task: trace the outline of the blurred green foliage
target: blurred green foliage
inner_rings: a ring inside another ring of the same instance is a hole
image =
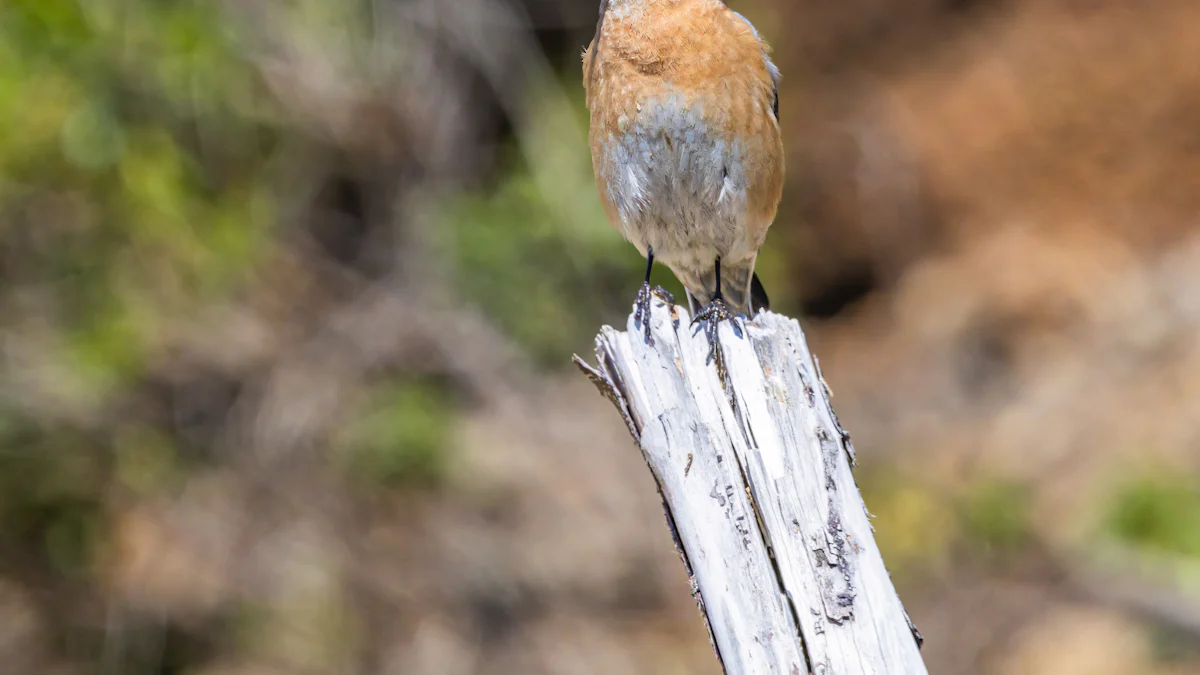
[[[938,574],[951,564],[954,556],[963,554],[982,559],[1003,562],[1029,544],[1032,532],[1030,510],[1031,490],[1027,484],[1002,479],[982,478],[968,481],[962,485],[937,485],[895,467],[878,466],[873,469],[859,471],[858,482],[868,509],[875,517],[873,525],[877,542],[892,574],[903,584],[917,571],[924,575]]]
[[[63,359],[88,384],[106,388],[139,373],[163,319],[187,312],[195,301],[229,289],[255,258],[274,211],[264,178],[274,138],[254,70],[239,57],[212,4],[198,2],[130,3],[113,0],[12,0],[0,6],[0,229],[3,280],[38,286],[47,305],[43,309],[66,335]]]
[[[964,532],[975,548],[989,555],[1002,556],[1014,553],[1027,543],[1031,532],[1029,510],[1031,491],[1027,485],[1003,480],[989,480],[970,485],[964,490],[959,510]]]
[[[1144,475],[1126,484],[1118,490],[1105,520],[1106,530],[1117,538],[1155,552],[1200,557],[1200,481],[1196,477],[1165,474]]]
[[[113,444],[114,474],[120,485],[134,495],[150,495],[181,486],[189,467],[183,462],[171,437],[164,433],[147,427],[130,425],[118,431]]]
[[[102,544],[106,539],[102,505],[109,469],[104,453],[86,435],[67,428],[44,429],[10,414],[0,425],[0,529],[5,543],[18,546],[59,573],[72,577],[87,574],[102,552]]]
[[[342,448],[343,465],[349,475],[363,484],[385,488],[408,484],[432,484],[441,479],[448,459],[448,451],[455,412],[454,402],[436,383],[415,380],[386,383],[373,391],[354,419],[343,428],[337,444]]]
[[[337,672],[353,659],[360,640],[361,629],[335,579],[323,579],[296,594],[273,599],[268,603],[248,601],[239,604],[229,624],[229,638],[244,654],[252,654],[277,663],[289,664],[301,672]]]
[[[242,59],[213,2],[127,2],[119,0],[9,0],[0,4],[0,284],[36,301],[5,306],[5,325],[43,325],[39,356],[52,365],[62,391],[88,393],[94,401],[141,376],[160,348],[167,324],[194,311],[199,304],[231,292],[257,260],[275,217],[268,172],[277,142],[277,127],[254,68]],[[0,406],[0,540],[67,576],[94,573],[108,543],[106,508],[120,490],[143,496],[179,485],[184,470],[170,434],[134,424],[108,434],[78,427],[7,399]]]
[[[857,477],[864,501],[870,513],[874,514],[873,526],[877,543],[892,575],[902,584],[919,571],[936,574],[944,570],[950,561],[951,546],[959,535],[953,504],[944,493],[893,467],[878,466],[870,470],[860,470]]]

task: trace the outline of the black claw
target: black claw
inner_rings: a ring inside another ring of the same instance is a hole
[[[643,328],[644,332],[644,337],[646,344],[653,346],[654,342],[651,333],[650,316],[651,318],[651,299],[653,292],[648,282],[645,282],[640,288],[635,301],[635,315],[634,313],[635,326]]]
[[[669,306],[673,306],[675,302],[673,294],[672,294],[660,285],[654,287],[651,293],[661,299]]]
[[[652,299],[657,297],[669,306],[674,304],[674,296],[660,286],[651,288],[647,281],[640,288],[635,301],[635,312],[634,316],[635,326],[643,329],[646,344],[653,346],[654,342],[651,332],[651,305]]]
[[[728,307],[721,298],[717,297],[710,301],[693,319],[691,325],[702,324],[692,335],[696,335],[702,328],[709,345],[709,353],[705,363],[711,363],[717,355],[720,346],[718,340],[718,330],[721,321],[730,321],[735,335],[739,339],[743,337],[743,330],[738,321],[738,317],[731,313]]]

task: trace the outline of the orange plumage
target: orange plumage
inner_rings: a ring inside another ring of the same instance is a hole
[[[784,167],[782,142],[776,112],[778,72],[769,60],[767,48],[749,22],[717,0],[608,0],[596,36],[584,54],[584,80],[590,117],[590,146],[601,199],[611,221],[643,255],[668,265],[688,290],[693,304],[725,300],[734,310],[747,314],[766,304],[765,295],[752,293],[754,261],[781,199]]]

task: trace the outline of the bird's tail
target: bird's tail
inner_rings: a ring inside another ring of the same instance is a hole
[[[759,311],[765,311],[770,309],[770,303],[769,298],[765,290],[756,273],[752,273],[751,278],[751,296],[752,308],[756,314]]]
[[[757,311],[769,309],[769,299],[762,284],[754,271],[754,258],[743,264],[736,266],[721,265],[721,288],[723,299],[732,311],[752,317]],[[709,302],[716,290],[716,270],[714,269],[693,279],[696,283],[686,283],[689,306],[693,316]]]

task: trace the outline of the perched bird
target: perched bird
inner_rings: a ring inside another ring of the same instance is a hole
[[[590,124],[589,139],[594,171],[601,199],[610,220],[647,260],[646,279],[639,292],[635,319],[643,324],[649,342],[650,273],[656,260],[668,266],[684,285],[695,321],[704,321],[712,343],[719,321],[767,308],[768,299],[754,272],[757,253],[775,216],[782,193],[784,162],[778,115],[779,71],[769,58],[769,49],[750,22],[718,0],[602,0],[595,37],[584,53],[583,73]]]

